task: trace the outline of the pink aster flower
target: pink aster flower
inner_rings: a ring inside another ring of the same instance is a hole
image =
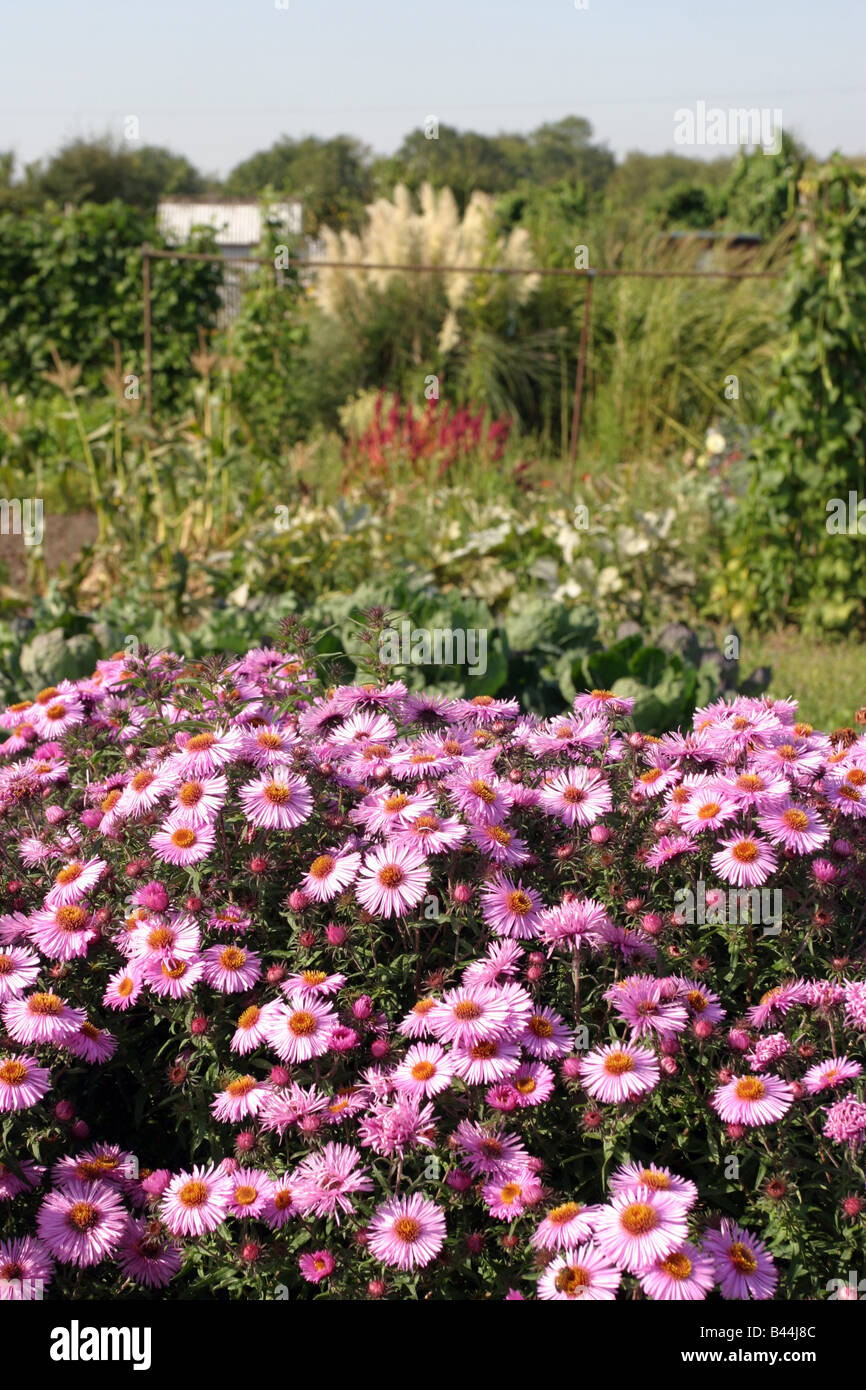
[[[309,968],[297,972],[287,978],[280,987],[283,993],[291,995],[298,990],[305,990],[325,996],[335,995],[346,984],[346,976],[338,972],[330,974],[322,970]]]
[[[175,780],[165,767],[144,767],[134,774],[123,790],[115,808],[117,818],[133,820],[146,814],[172,786]]]
[[[194,1166],[191,1172],[184,1171],[174,1176],[163,1193],[159,1208],[161,1219],[173,1235],[186,1236],[200,1236],[217,1228],[226,1218],[233,1195],[233,1188],[231,1176],[211,1164]]]
[[[668,1168],[650,1164],[645,1166],[633,1161],[619,1166],[610,1177],[609,1184],[612,1193],[618,1195],[640,1186],[667,1193],[680,1200],[687,1209],[698,1201],[698,1190],[694,1182],[676,1175]]]
[[[299,1215],[292,1180],[288,1174],[272,1179],[272,1188],[267,1202],[261,1217],[271,1229],[278,1230]]]
[[[361,862],[361,855],[356,852],[329,852],[317,856],[312,862],[301,884],[302,890],[315,901],[322,902],[331,900],[345,890],[354,880]]]
[[[427,996],[417,1001],[401,1021],[397,1030],[402,1035],[410,1038],[429,1037],[431,1033],[429,1022],[429,1017],[437,1002],[433,996]]]
[[[741,1300],[753,1299],[762,1300],[772,1299],[778,1280],[777,1270],[763,1242],[732,1221],[724,1219],[719,1231],[709,1230],[704,1238],[704,1249],[713,1261],[716,1275],[723,1298]]]
[[[574,765],[558,774],[541,789],[539,804],[548,814],[557,816],[567,827],[591,825],[612,808],[612,798],[610,788],[600,773],[593,769],[580,765]]]
[[[531,1015],[520,1035],[519,1041],[525,1050],[534,1058],[548,1060],[567,1055],[571,1051],[573,1043],[573,1034],[558,1014],[547,1006],[538,1006]]]
[[[0,1061],[0,1112],[8,1112],[28,1108],[36,1104],[48,1092],[50,1085],[50,1071],[39,1066],[36,1058],[27,1055],[4,1056]]]
[[[788,798],[758,815],[758,822],[773,844],[781,844],[786,849],[798,854],[806,854],[818,849],[829,840],[829,829],[825,821],[809,806]]]
[[[224,775],[217,774],[207,777],[195,777],[185,780],[178,786],[171,799],[169,811],[170,818],[176,819],[181,823],[196,826],[210,825],[216,820],[224,804],[228,789],[228,781]]]
[[[465,1047],[454,1045],[450,1054],[455,1074],[471,1085],[490,1084],[504,1079],[512,1073],[520,1058],[520,1047],[514,1042],[504,1038],[480,1040]]]
[[[525,1061],[507,1078],[517,1097],[517,1103],[520,1108],[527,1108],[542,1104],[549,1098],[553,1091],[555,1083],[555,1077],[553,1071],[541,1061]]]
[[[242,730],[235,728],[215,728],[211,731],[207,731],[190,736],[179,734],[174,738],[179,750],[170,756],[168,769],[178,777],[184,779],[208,776],[239,756],[243,738]]]
[[[776,854],[766,841],[747,832],[741,832],[721,841],[722,848],[711,859],[713,869],[724,881],[733,883],[740,887],[755,887],[764,883],[777,866]]]
[[[136,1002],[144,986],[139,966],[132,966],[118,971],[110,977],[102,1001],[104,1006],[116,1010],[125,1011]]]
[[[257,1115],[269,1093],[265,1087],[259,1084],[252,1075],[244,1075],[228,1083],[225,1090],[217,1093],[211,1105],[211,1110],[217,1120],[226,1123],[237,1123],[246,1118]]]
[[[594,899],[572,897],[555,906],[544,909],[538,919],[538,935],[553,950],[559,948],[573,950],[584,944],[595,946],[600,944],[604,930],[611,925],[606,909],[601,903]]]
[[[392,839],[415,848],[424,855],[446,853],[464,841],[467,834],[466,827],[454,817],[443,818],[429,811],[412,818],[394,830]],[[502,829],[501,840],[494,842],[500,852],[504,852],[510,842],[521,844],[508,832]]]
[[[80,904],[65,904],[43,909],[35,913],[30,920],[30,938],[42,954],[53,960],[68,961],[85,955],[95,935],[92,928],[92,914]]]
[[[550,1208],[531,1236],[530,1242],[535,1249],[550,1250],[562,1250],[573,1247],[591,1238],[600,1206],[584,1206],[572,1200]]]
[[[565,1249],[553,1259],[538,1280],[538,1297],[542,1300],[572,1301],[582,1299],[589,1301],[614,1301],[622,1276],[621,1272],[611,1262],[606,1252],[591,1243]]]
[[[146,961],[142,968],[142,979],[153,992],[159,996],[167,996],[173,999],[179,999],[190,993],[203,976],[203,962],[199,960],[190,960],[179,957],[168,957],[164,959],[153,959]]]
[[[516,884],[506,877],[500,877],[485,885],[481,895],[481,907],[484,920],[497,935],[517,939],[527,939],[538,935],[538,923],[543,904],[539,894],[533,888],[524,888],[521,881]]]
[[[41,1299],[44,1290],[52,1281],[54,1265],[47,1249],[40,1240],[27,1236],[22,1238],[0,1241],[0,1300],[29,1301]]]
[[[527,1165],[530,1156],[517,1135],[507,1132],[502,1125],[480,1126],[464,1120],[456,1127],[455,1137],[465,1156],[464,1165],[473,1175],[505,1180]]]
[[[393,1071],[393,1081],[399,1091],[428,1097],[439,1093],[450,1085],[455,1070],[447,1052],[440,1045],[419,1043],[409,1048],[403,1060]]]
[[[38,991],[28,995],[7,1001],[2,1007],[2,1016],[9,1036],[17,1042],[28,1044],[58,1043],[71,1034],[77,1032],[87,1017],[83,1010],[70,1007],[62,998],[50,991]]]
[[[462,769],[448,781],[452,797],[458,808],[476,823],[497,824],[505,820],[514,802],[514,795],[510,788],[493,774],[483,774],[477,771]]]
[[[737,813],[736,802],[710,789],[702,789],[693,793],[688,802],[679,812],[677,822],[687,834],[694,834],[709,830],[714,830],[733,818]]]
[[[66,1036],[61,1044],[65,1050],[91,1064],[103,1064],[115,1053],[117,1046],[117,1038],[107,1030],[86,1021],[77,1032]]]
[[[783,1116],[793,1103],[794,1095],[792,1087],[781,1078],[769,1073],[752,1074],[739,1078],[735,1077],[715,1091],[710,1103],[724,1122],[754,1126],[775,1122]]]
[[[429,879],[429,869],[426,861],[418,851],[392,841],[386,847],[375,850],[368,854],[355,886],[356,897],[363,908],[379,917],[402,916],[424,900]]]
[[[491,986],[474,985],[468,988],[462,987],[445,992],[441,1002],[435,1004],[427,1013],[426,1021],[429,1029],[440,1042],[468,1046],[483,1040],[492,1040],[504,1036],[509,1027],[510,1011],[501,990]]]
[[[762,996],[758,1004],[746,1011],[749,1022],[758,1028],[763,1028],[768,1021],[785,1015],[795,1005],[807,1002],[807,987],[804,981],[794,980],[773,987]]]
[[[580,1079],[588,1094],[606,1103],[623,1103],[651,1090],[657,1085],[660,1073],[657,1059],[650,1050],[631,1043],[614,1043],[597,1048],[587,1054],[580,1062]]]
[[[248,1167],[238,1167],[230,1174],[231,1184],[231,1196],[229,1202],[229,1213],[239,1219],[260,1217],[267,1205],[271,1188],[271,1181],[264,1172]]]
[[[95,857],[85,861],[76,858],[68,862],[56,875],[54,882],[45,899],[46,909],[80,901],[96,884],[107,865],[106,861]]]
[[[163,827],[152,836],[149,842],[159,860],[167,863],[185,866],[202,861],[213,849],[215,841],[215,831],[212,824],[195,825],[188,816],[178,814],[167,819]]]
[[[210,986],[223,994],[243,992],[251,988],[261,975],[261,960],[259,955],[236,944],[230,944],[223,946],[218,945],[209,948],[205,951],[203,959],[203,977]]]
[[[642,1288],[649,1298],[658,1301],[692,1301],[703,1300],[716,1283],[715,1267],[712,1258],[687,1241],[681,1247],[662,1257],[656,1258],[651,1265],[639,1273],[638,1277]]]
[[[263,1026],[266,1039],[282,1060],[296,1064],[324,1054],[328,1050],[330,1033],[339,1021],[331,1006],[321,997],[309,991],[298,991],[287,1004],[279,1003],[273,1009],[269,1009]]]
[[[84,1183],[76,1181],[61,1189],[55,1189],[45,1198],[37,1214],[37,1228],[39,1236],[55,1259],[82,1267],[98,1264],[116,1250],[126,1229],[127,1213],[115,1188],[102,1181]]]
[[[516,1219],[539,1202],[543,1193],[543,1188],[536,1173],[530,1168],[526,1168],[505,1181],[490,1182],[483,1185],[481,1195],[491,1215],[496,1219],[510,1222]]]
[[[698,846],[693,840],[684,835],[661,835],[645,858],[645,865],[649,868],[659,868],[673,859],[683,854],[698,852]]]
[[[594,1238],[602,1250],[617,1266],[635,1274],[654,1261],[667,1255],[686,1241],[688,1232],[685,1207],[681,1199],[646,1186],[639,1186],[613,1196],[609,1204],[601,1208],[596,1219]]]
[[[276,766],[267,773],[240,788],[238,793],[246,818],[250,824],[261,828],[286,830],[293,829],[308,820],[313,806],[313,797],[309,785],[304,778],[292,774],[283,766]]]
[[[822,1133],[834,1142],[847,1145],[854,1151],[860,1147],[866,1134],[866,1105],[853,1095],[847,1095],[826,1109],[826,1120]]]
[[[446,1226],[444,1213],[435,1203],[416,1193],[409,1196],[389,1200],[376,1209],[369,1225],[368,1249],[373,1256],[387,1265],[406,1271],[429,1264],[435,1257],[445,1242]]]
[[[151,1220],[130,1218],[123,1237],[115,1253],[115,1258],[124,1276],[147,1288],[164,1288],[181,1269],[182,1257],[179,1247],[167,1239]]]
[[[849,1059],[845,1054],[839,1057],[833,1057],[810,1068],[803,1077],[803,1084],[809,1094],[817,1094],[826,1089],[833,1088],[862,1074],[862,1066],[857,1062]]]
[[[684,1031],[688,1022],[688,1014],[682,1002],[666,994],[664,984],[661,980],[641,975],[637,975],[620,981],[606,992],[605,998],[609,1000],[614,1011],[629,1024],[634,1038],[642,1038],[655,1032],[661,1036],[667,1036]]]
[[[332,1217],[339,1223],[341,1213],[352,1215],[355,1211],[355,1196],[372,1191],[373,1183],[367,1168],[362,1164],[360,1151],[350,1145],[330,1142],[301,1162],[296,1169],[293,1178],[296,1202],[303,1211],[321,1217]]]
[[[38,956],[26,948],[11,945],[0,947],[0,1002],[19,996],[34,983],[39,973],[40,965]]]
[[[302,1254],[298,1262],[301,1275],[309,1284],[318,1284],[332,1273],[335,1267],[334,1257],[326,1250],[320,1250],[315,1252]]]

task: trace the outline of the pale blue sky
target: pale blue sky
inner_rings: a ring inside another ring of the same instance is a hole
[[[613,151],[673,149],[674,111],[703,101],[712,106],[782,108],[784,125],[819,154],[866,152],[866,5],[863,0],[679,0],[589,0],[585,11],[563,0],[286,0],[205,0],[0,0],[0,150],[14,148],[22,162],[47,154],[68,138],[121,129],[125,116],[138,116],[142,141],[176,148],[207,172],[221,173],[282,134],[355,134],[381,153],[393,151],[404,134],[432,115],[449,124],[485,131],[525,130],[567,114],[585,115]]]

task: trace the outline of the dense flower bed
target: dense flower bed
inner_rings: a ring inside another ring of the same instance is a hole
[[[699,710],[692,730],[655,739],[628,731],[629,702],[603,690],[577,696],[572,714],[545,722],[521,716],[515,702],[412,695],[399,683],[318,690],[303,661],[278,650],[255,650],[223,669],[196,670],[167,655],[103,661],[93,677],[43,691],[3,713],[0,993],[0,1294],[70,1297],[173,1295],[595,1299],[843,1297],[863,1259],[865,1106],[859,1089],[866,1011],[863,928],[866,915],[866,735],[821,733],[797,721],[796,702],[742,699]]]

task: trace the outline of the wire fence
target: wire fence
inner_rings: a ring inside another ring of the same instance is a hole
[[[782,272],[777,270],[699,269],[664,269],[529,267],[332,261],[325,259],[287,256],[285,267],[277,267],[274,258],[258,255],[224,255],[220,253],[159,249],[145,244],[141,247],[144,312],[145,386],[148,419],[153,421],[153,343],[151,262],[156,259],[197,262],[221,262],[224,267],[218,327],[226,327],[239,311],[245,285],[256,267],[267,267],[272,271],[277,289],[284,283],[285,270],[296,271],[303,282],[310,283],[319,269],[357,272],[516,277],[528,276],[555,277],[584,283],[584,296],[572,404],[568,456],[572,482],[579,445],[591,320],[593,285],[595,280],[628,278],[651,280],[683,279],[696,280],[772,280],[780,278]]]

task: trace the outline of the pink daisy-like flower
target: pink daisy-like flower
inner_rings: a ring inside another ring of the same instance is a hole
[[[123,968],[110,977],[102,1001],[104,1006],[116,1010],[124,1011],[133,1005],[137,1000],[144,986],[139,966],[133,966],[128,968]]]
[[[300,888],[310,897],[319,902],[329,901],[345,890],[354,880],[361,862],[361,855],[356,852],[326,852],[314,858]]]
[[[719,842],[724,847],[713,855],[711,862],[713,870],[725,881],[741,887],[755,887],[764,883],[777,866],[777,858],[773,849],[761,838],[743,831]]]
[[[540,1061],[522,1062],[518,1069],[507,1079],[518,1098],[519,1108],[526,1108],[543,1104],[553,1092],[555,1081],[554,1072]]]
[[[529,1167],[505,1181],[491,1182],[483,1185],[481,1195],[491,1215],[496,1219],[510,1222],[516,1219],[539,1202],[543,1193],[543,1189],[536,1173]]]
[[[388,789],[380,794],[369,797],[351,813],[351,820],[364,826],[370,834],[384,834],[390,837],[413,822],[419,816],[433,813],[435,806],[434,797],[429,792],[423,791],[418,792]]]
[[[119,819],[135,819],[146,814],[172,786],[175,779],[164,767],[144,767],[134,774],[123,790],[116,804],[116,814]]]
[[[577,695],[573,704],[576,713],[587,712],[592,714],[627,715],[632,712],[635,702],[634,698],[619,696],[606,689],[595,688],[589,691]]]
[[[301,1209],[321,1217],[334,1217],[339,1224],[340,1213],[353,1214],[355,1210],[355,1195],[372,1191],[373,1184],[366,1167],[362,1165],[360,1151],[349,1145],[330,1142],[298,1164],[293,1177],[296,1201]]]
[[[629,1191],[639,1186],[648,1187],[657,1191],[669,1193],[672,1197],[680,1199],[687,1208],[692,1206],[698,1201],[698,1190],[694,1182],[672,1173],[670,1169],[652,1164],[646,1166],[633,1162],[622,1165],[614,1171],[609,1180],[610,1191],[615,1195]]]
[[[338,972],[330,974],[325,971],[312,968],[307,968],[288,977],[280,987],[283,993],[291,995],[298,990],[306,990],[325,996],[335,995],[346,984],[346,976]]]
[[[68,862],[56,875],[54,882],[45,899],[45,908],[50,908],[78,902],[95,886],[107,865],[106,861],[98,858],[92,858],[86,861],[75,859]]]
[[[179,957],[168,957],[164,959],[148,960],[142,967],[142,979],[157,996],[167,996],[173,999],[179,999],[190,993],[203,976],[203,962],[199,960],[190,960]]]
[[[477,848],[497,865],[518,866],[526,862],[530,858],[527,843],[502,824],[483,824],[472,828],[471,837]]]
[[[168,863],[183,866],[200,862],[212,851],[215,841],[215,831],[212,824],[195,825],[189,818],[178,815],[169,818],[161,829],[152,836],[149,842],[159,860]]]
[[[689,837],[682,835],[661,835],[647,855],[644,862],[647,868],[659,868],[674,858],[687,853],[697,853],[698,845]]]
[[[552,1260],[538,1280],[538,1297],[542,1300],[574,1301],[581,1299],[588,1301],[613,1301],[622,1278],[621,1271],[612,1264],[606,1252],[591,1243],[565,1249]]]
[[[596,1242],[617,1266],[635,1274],[654,1261],[667,1255],[686,1241],[688,1232],[685,1207],[681,1199],[646,1186],[638,1186],[611,1198],[609,1204],[601,1208],[597,1216],[594,1234]]]
[[[596,1048],[580,1061],[580,1080],[588,1094],[606,1103],[625,1103],[651,1090],[658,1084],[660,1072],[657,1059],[650,1050],[631,1043],[615,1043]]]
[[[531,1015],[520,1035],[519,1041],[525,1050],[534,1058],[548,1060],[567,1055],[571,1051],[573,1043],[573,1034],[558,1014],[546,1006],[538,1006]]]
[[[808,1094],[817,1094],[826,1089],[834,1088],[844,1082],[858,1077],[862,1072],[862,1065],[850,1059],[845,1055],[833,1057],[811,1067],[803,1076],[803,1084]]]
[[[547,814],[557,816],[567,827],[591,825],[612,808],[612,798],[610,788],[599,772],[578,764],[561,772],[543,787],[540,794],[539,804]]]
[[[25,947],[11,946],[0,946],[0,1002],[17,997],[34,983],[40,970],[39,957]]]
[[[213,946],[205,951],[203,959],[203,975],[206,982],[213,988],[222,993],[234,993],[243,992],[251,988],[261,975],[261,960],[259,955],[236,944],[229,944],[224,946]]]
[[[320,1250],[315,1252],[302,1254],[298,1262],[301,1275],[309,1283],[316,1285],[331,1274],[336,1266],[333,1256],[326,1250]]]
[[[409,1048],[403,1060],[392,1073],[393,1082],[399,1091],[428,1097],[439,1093],[450,1085],[455,1070],[447,1052],[440,1045],[419,1043]]]
[[[272,1188],[261,1217],[271,1229],[278,1230],[300,1214],[296,1201],[293,1181],[288,1174],[272,1179]]]
[[[228,789],[228,781],[224,775],[218,774],[208,777],[190,778],[182,782],[173,795],[170,806],[170,818],[182,823],[197,826],[205,826],[213,823],[223,807]]]
[[[262,1215],[270,1196],[271,1182],[266,1173],[247,1167],[240,1167],[231,1172],[231,1195],[229,1203],[229,1213],[239,1219],[256,1218]]]
[[[734,817],[738,809],[734,801],[710,789],[702,789],[692,794],[688,802],[679,812],[677,822],[686,833],[693,834],[716,829]]]
[[[264,1025],[266,1020],[266,1016],[263,1009],[256,1005],[250,1005],[241,1014],[237,1022],[237,1027],[230,1044],[232,1050],[244,1056],[263,1044],[265,1040]]]
[[[263,1026],[266,1039],[282,1060],[296,1064],[324,1054],[329,1049],[329,1034],[339,1021],[331,1006],[321,997],[309,991],[297,991],[287,1004],[278,1003],[273,1009],[269,1008]]]
[[[829,829],[826,823],[811,807],[788,798],[758,815],[758,823],[774,844],[781,844],[788,850],[798,854],[810,853],[820,848],[829,838]]]
[[[761,1028],[772,1019],[783,1016],[794,1006],[807,1001],[807,987],[804,981],[794,980],[773,987],[762,996],[758,1004],[747,1010],[747,1020],[756,1027]]]
[[[76,1181],[63,1188],[53,1190],[44,1200],[37,1214],[37,1228],[39,1236],[56,1260],[82,1267],[98,1264],[116,1250],[126,1229],[127,1213],[115,1188],[102,1181],[86,1183]]]
[[[226,1123],[237,1123],[248,1117],[257,1115],[268,1094],[267,1089],[258,1083],[252,1075],[244,1075],[228,1083],[225,1090],[217,1093],[211,1105],[211,1110],[217,1120]]]
[[[584,944],[595,946],[600,944],[603,931],[611,925],[606,908],[595,899],[573,898],[543,910],[538,919],[538,935],[553,950],[559,948],[573,950]]]
[[[41,1241],[29,1236],[0,1242],[0,1300],[24,1301],[41,1300],[44,1289],[50,1284],[53,1276],[54,1265],[48,1251]]]
[[[107,1030],[101,1029],[86,1020],[77,1032],[64,1037],[62,1044],[65,1050],[91,1064],[103,1064],[113,1055],[117,1047],[117,1038]]]
[[[520,1048],[517,1043],[505,1038],[483,1039],[464,1047],[455,1044],[450,1053],[455,1074],[471,1085],[487,1084],[502,1080],[511,1074],[520,1058]]]
[[[414,847],[424,855],[445,853],[462,843],[466,839],[467,829],[460,821],[453,817],[442,818],[431,811],[423,813],[398,826],[393,832],[392,838],[398,842]],[[513,838],[509,832],[502,831],[506,846]]]
[[[599,1206],[585,1206],[574,1201],[567,1201],[549,1209],[530,1238],[530,1242],[535,1249],[552,1250],[561,1250],[573,1247],[592,1237]]]
[[[166,1286],[182,1266],[182,1255],[178,1246],[166,1239],[156,1223],[143,1219],[129,1218],[126,1230],[115,1254],[118,1265],[125,1276],[148,1288],[162,1288]]]
[[[71,1034],[77,1032],[87,1017],[83,1010],[70,1007],[61,997],[50,991],[38,991],[29,995],[7,1001],[2,1007],[2,1016],[9,1036],[17,1042],[28,1044],[58,1043]]]
[[[231,1176],[211,1164],[194,1166],[191,1172],[184,1171],[174,1176],[164,1192],[160,1204],[160,1215],[171,1234],[181,1236],[200,1236],[217,1228],[226,1218],[233,1195],[233,1186]]]
[[[490,986],[474,985],[468,988],[462,987],[445,992],[441,1002],[435,1003],[426,1014],[426,1022],[430,1032],[442,1043],[450,1043],[466,1047],[483,1040],[492,1040],[504,1036],[509,1027],[510,1013],[507,1001],[500,989]]]
[[[754,1126],[775,1122],[783,1116],[793,1103],[794,1095],[792,1087],[781,1078],[769,1073],[762,1073],[736,1077],[716,1090],[711,1099],[711,1104],[724,1122]]]
[[[432,1031],[429,1025],[429,1017],[437,1003],[436,999],[430,995],[417,1001],[401,1021],[397,1030],[401,1035],[412,1038],[429,1037]]]
[[[244,734],[241,750],[243,758],[260,768],[270,768],[277,764],[288,764],[292,761],[293,749],[298,743],[297,736],[277,725],[266,725]]]
[[[50,1071],[39,1066],[37,1059],[29,1055],[5,1056],[0,1061],[0,1112],[8,1112],[28,1108],[36,1104],[48,1092],[50,1085]]]
[[[638,1275],[642,1290],[652,1299],[658,1301],[692,1301],[703,1300],[716,1283],[715,1265],[711,1257],[687,1241],[679,1248],[656,1260]]]
[[[445,1215],[435,1203],[415,1193],[409,1196],[389,1200],[376,1209],[368,1228],[368,1249],[373,1256],[387,1265],[406,1271],[430,1264],[444,1244],[446,1232]]]
[[[384,847],[368,853],[355,885],[356,896],[362,907],[373,914],[385,917],[403,916],[424,899],[429,879],[429,869],[426,861],[418,851],[393,841]]]
[[[513,791],[492,774],[483,774],[466,770],[462,770],[448,781],[452,797],[458,808],[476,823],[496,824],[505,820],[514,802]]]
[[[507,1132],[502,1125],[481,1127],[465,1120],[460,1122],[455,1131],[455,1138],[465,1154],[464,1165],[475,1176],[505,1180],[525,1167],[529,1160],[529,1154],[516,1134]]]
[[[313,804],[313,797],[309,785],[304,778],[293,774],[281,766],[276,766],[267,773],[240,788],[238,793],[246,818],[250,824],[261,828],[285,830],[294,829],[309,819]]]
[[[29,936],[40,952],[51,960],[68,961],[85,955],[94,937],[92,926],[93,919],[91,913],[82,905],[70,903],[43,909],[34,914],[30,920]]]
[[[168,759],[168,769],[179,778],[186,779],[208,776],[239,756],[243,740],[242,730],[235,728],[225,729],[217,727],[211,731],[207,731],[188,737],[182,734],[175,737],[179,750]]]
[[[766,1300],[772,1298],[778,1282],[778,1274],[774,1263],[762,1241],[732,1221],[724,1219],[719,1231],[709,1230],[704,1237],[704,1249],[713,1260],[716,1278],[723,1298],[739,1300]]]
[[[538,935],[538,922],[543,905],[539,894],[533,888],[524,888],[522,882],[514,883],[506,877],[500,877],[485,886],[481,894],[481,907],[484,920],[497,935],[517,939],[527,939]]]
[[[667,1036],[684,1031],[688,1022],[688,1014],[682,1002],[666,993],[664,981],[639,975],[618,982],[605,995],[615,1012],[629,1024],[634,1038],[641,1038],[654,1033]]]

